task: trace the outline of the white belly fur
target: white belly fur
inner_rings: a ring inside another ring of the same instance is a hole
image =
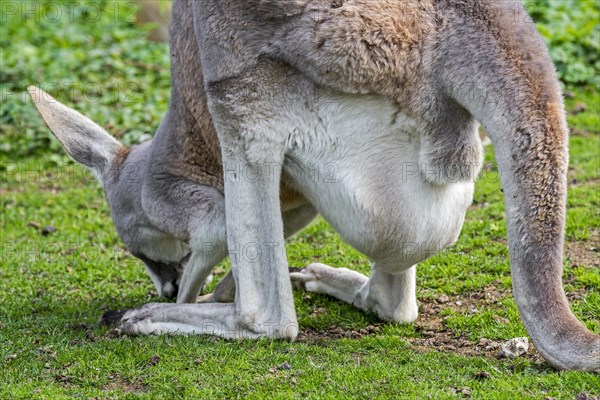
[[[297,142],[290,152],[286,168],[298,188],[348,243],[365,254],[391,273],[402,271],[436,253],[456,240],[462,226],[466,209],[472,203],[474,182],[462,182],[437,185],[426,182],[421,176],[419,163],[420,135],[417,124],[397,109],[392,102],[372,96],[358,95],[321,96],[318,107],[321,124],[303,127],[308,131],[315,132],[311,141]]]

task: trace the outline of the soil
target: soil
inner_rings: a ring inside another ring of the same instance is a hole
[[[502,345],[507,340],[494,340],[486,338],[472,340],[446,326],[445,320],[448,308],[461,315],[474,314],[480,310],[497,308],[499,300],[513,296],[509,290],[490,285],[482,290],[453,295],[440,294],[436,298],[426,297],[419,299],[419,317],[414,324],[417,331],[422,337],[411,337],[405,338],[412,348],[422,351],[434,350],[469,356],[480,356],[492,358],[501,358],[500,351]],[[356,340],[379,332],[384,323],[372,323],[364,328],[350,329],[334,326],[323,329],[302,328],[297,339],[298,342],[313,343],[330,340],[347,339]],[[600,268],[600,239],[582,242],[566,242],[566,256],[573,266],[584,266],[590,268]],[[115,326],[125,311],[109,311],[102,316],[100,325]],[[521,357],[533,362],[542,362],[543,358],[530,342],[529,351]],[[586,291],[583,287],[567,294],[569,301],[580,299]],[[496,314],[493,319],[499,324],[509,324],[509,320]],[[318,308],[313,311],[312,316],[320,315],[327,310]],[[118,331],[112,329],[105,337],[119,336]],[[575,278],[570,274],[565,277],[564,282],[568,284]],[[94,338],[87,334],[87,339],[92,342]],[[82,326],[81,329],[88,330],[89,326]],[[600,235],[594,233],[593,237],[597,239]]]
[[[493,307],[500,299],[512,296],[508,290],[502,291],[494,286],[489,286],[485,289],[454,296],[450,296],[443,294],[434,299],[429,298],[419,299],[419,316],[414,325],[423,337],[413,337],[405,338],[412,348],[422,351],[434,350],[469,356],[480,356],[492,358],[501,358],[499,352],[505,340],[495,340],[484,338],[474,341],[454,331],[445,324],[445,310],[449,308],[458,313],[464,314],[469,313],[473,314],[482,309]],[[303,328],[297,341],[310,343],[334,339],[358,339],[379,332],[383,323],[369,325],[361,329],[345,329],[333,326],[326,329]],[[530,342],[529,352],[520,357],[535,362],[542,362],[543,358]],[[500,324],[511,323],[506,319],[498,315],[495,319]]]
[[[594,268],[600,267],[600,239],[595,239],[597,240],[583,241],[567,242],[565,247],[566,253],[566,257],[571,261],[571,265],[576,266],[582,266]],[[600,237],[600,233],[592,235],[596,238]]]
[[[118,378],[110,382],[103,386],[103,391],[119,391],[127,393],[142,393],[148,390],[147,386],[141,383],[137,382],[131,382]]]
[[[334,326],[324,329],[302,328],[296,341],[302,342],[313,343],[335,339],[358,339],[379,332],[383,323],[369,325],[364,328],[356,329],[346,329]]]

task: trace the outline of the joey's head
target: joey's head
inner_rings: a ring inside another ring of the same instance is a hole
[[[53,134],[72,158],[79,163],[90,169],[106,190],[110,187],[115,175],[121,167],[122,155],[127,153],[128,149],[119,142],[98,125],[78,112],[62,104],[44,91],[34,86],[30,86],[28,90],[36,107]]]

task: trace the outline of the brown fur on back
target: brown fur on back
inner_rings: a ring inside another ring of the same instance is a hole
[[[380,93],[396,98],[401,89],[418,86],[424,72],[424,41],[436,28],[435,8],[433,0],[415,1],[384,0],[380,1],[360,0],[349,0],[333,2],[314,1],[305,7],[304,13],[298,20],[283,24],[273,36],[271,48],[267,51],[300,69],[323,86],[332,86],[347,92]]]

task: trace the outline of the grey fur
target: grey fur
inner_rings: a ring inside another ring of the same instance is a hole
[[[294,339],[298,331],[285,255],[277,251],[256,261],[241,255],[237,248],[248,246],[283,246],[285,206],[280,200],[282,177],[331,223],[348,242],[375,261],[371,277],[315,263],[291,275],[295,283],[305,289],[329,294],[378,314],[386,320],[408,322],[416,319],[415,265],[436,251],[411,252],[407,243],[421,242],[441,248],[457,239],[482,157],[476,121],[484,123],[495,145],[505,193],[514,293],[524,322],[537,348],[551,364],[560,369],[600,370],[600,338],[583,327],[570,312],[561,284],[564,232],[568,133],[559,86],[545,47],[529,18],[515,18],[515,4],[488,0],[397,0],[332,2],[323,0],[176,0],[173,5],[171,36],[173,91],[171,107],[152,144],[152,149],[139,204],[152,225],[185,242],[223,242],[226,233],[233,273],[226,280],[218,298],[236,301],[232,304],[148,305],[123,315],[121,329],[131,333],[208,333],[226,337],[270,337]],[[326,155],[343,166],[337,186],[310,180],[302,172]],[[422,178],[399,184],[399,164],[418,163]],[[365,131],[362,136],[335,117],[345,111]],[[213,262],[198,264],[193,276],[203,276]],[[240,176],[240,165],[253,179]],[[388,129],[389,135],[376,136],[380,129]],[[372,156],[378,158],[385,167],[374,164]],[[379,115],[391,121],[385,128]],[[135,148],[127,160],[135,158]]]
[[[217,185],[211,185],[212,174],[204,185],[170,174],[169,167],[178,162],[173,159],[175,152],[165,155],[155,147],[162,140],[177,140],[162,137],[171,135],[182,128],[172,128],[169,115],[156,134],[157,138],[126,149],[100,127],[79,113],[65,106],[38,88],[30,87],[30,92],[37,107],[54,134],[73,158],[95,172],[103,186],[109,203],[113,220],[118,233],[129,251],[144,263],[156,285],[159,295],[169,298],[177,297],[179,302],[195,302],[198,293],[213,267],[226,256],[224,203],[220,173],[216,177]],[[304,199],[285,212],[286,236],[291,236],[316,217],[316,212]],[[216,295],[211,297],[211,301],[231,299],[231,274],[218,286]],[[210,164],[205,170],[212,170]],[[191,125],[186,129],[196,129]]]

